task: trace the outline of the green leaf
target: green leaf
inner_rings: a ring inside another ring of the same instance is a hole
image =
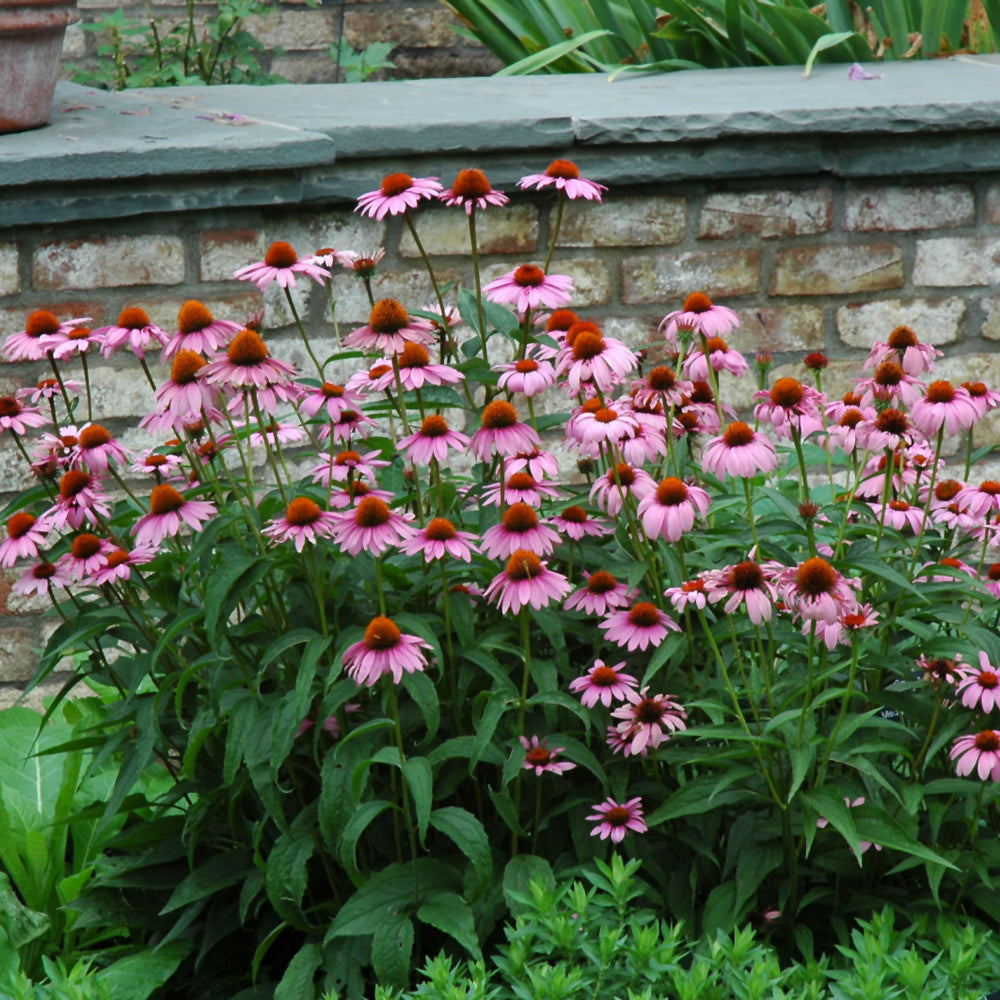
[[[253,869],[252,859],[245,850],[232,850],[216,853],[203,865],[185,877],[172,893],[166,903],[159,912],[164,915],[218,893],[227,888],[241,883]]]
[[[347,822],[340,836],[339,855],[354,885],[362,885],[364,880],[356,862],[357,843],[367,826],[384,811],[392,807],[392,803],[384,800],[375,800],[361,804]]]
[[[409,916],[397,913],[391,913],[386,915],[374,932],[371,946],[372,962],[376,979],[380,984],[398,989],[405,989],[408,984],[411,965],[411,959],[414,940],[414,925]]]
[[[96,974],[96,978],[109,992],[109,1000],[144,1000],[168,981],[191,950],[192,944],[188,942],[174,942],[157,950],[145,950],[121,959]]]
[[[600,37],[611,35],[612,31],[605,29],[600,29],[593,31],[587,32],[575,38],[547,47],[512,64],[497,72],[495,76],[525,75],[535,72],[548,66],[552,63]]]
[[[433,776],[429,761],[424,757],[406,758],[402,764],[402,771],[412,793],[421,845],[425,842],[427,828],[431,813],[433,794]]]
[[[440,893],[426,901],[417,912],[418,919],[435,927],[463,946],[473,959],[479,960],[482,956],[476,931],[473,913],[467,902],[455,893]]]
[[[812,48],[806,61],[803,75],[806,79],[811,75],[812,67],[816,57],[820,52],[840,44],[846,41],[857,34],[852,31],[844,31],[831,34],[824,35],[817,39]]]
[[[427,733],[424,739],[425,743],[433,741],[437,735],[441,717],[440,706],[437,690],[433,682],[425,672],[420,671],[403,675],[403,687],[410,695],[419,708],[427,727]]]
[[[430,826],[446,836],[461,850],[472,863],[476,873],[479,891],[484,892],[492,883],[493,871],[493,860],[488,837],[484,827],[478,818],[462,808],[451,806],[446,806],[434,810],[430,816],[429,822]]]
[[[208,580],[205,595],[205,632],[212,639],[220,632],[219,621],[226,621],[247,592],[268,573],[270,566],[269,562],[255,556],[234,559],[212,573]]]
[[[912,835],[888,813],[875,806],[869,807],[861,807],[855,818],[855,824],[860,838],[885,847],[904,852],[914,857],[947,867],[954,871],[960,871],[959,867],[924,845]]]
[[[800,801],[809,809],[804,819],[804,829],[806,836],[806,856],[808,854],[817,830],[816,821],[820,818],[825,818],[833,829],[837,831],[847,842],[857,861],[861,864],[860,840],[851,811],[847,805],[843,794],[829,787],[821,787],[800,793]]]
[[[283,920],[293,926],[304,928],[308,927],[308,921],[300,908],[308,881],[307,865],[316,848],[312,827],[315,820],[315,810],[310,807],[310,811],[300,814],[293,825],[293,832],[283,833],[278,839],[268,855],[265,872],[265,885],[268,896],[276,911]]]
[[[317,943],[305,943],[292,958],[274,992],[274,1000],[314,1000],[315,996],[314,980],[316,971],[322,962],[322,950]]]
[[[555,891],[555,878],[550,865],[546,859],[532,855],[521,854],[510,859],[504,870],[502,883],[504,895],[509,909],[513,915],[525,912],[527,905],[516,897],[530,896],[530,882],[536,882],[551,893]]]

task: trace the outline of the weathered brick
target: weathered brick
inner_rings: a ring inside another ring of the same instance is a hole
[[[987,297],[980,300],[980,305],[985,316],[985,321],[980,330],[981,335],[989,340],[1000,341],[1000,297]]]
[[[760,351],[770,351],[774,353],[789,351],[821,351],[825,345],[823,312],[818,307],[804,305],[795,305],[786,307],[766,308],[747,307],[737,310],[743,325],[729,337],[731,344],[749,355]]]
[[[985,213],[986,221],[991,225],[1000,225],[1000,183],[991,183],[987,190],[985,205]]]
[[[875,301],[866,303],[850,303],[838,309],[836,315],[837,330],[841,340],[850,346],[870,348],[876,341],[885,341],[894,328],[903,325],[911,327],[922,342],[937,345],[951,343],[958,340],[966,311],[966,303],[961,298],[952,297],[940,300],[902,300],[896,299]]]
[[[861,231],[906,231],[954,227],[974,224],[975,218],[975,205],[971,187],[963,184],[918,186],[875,186],[848,191],[845,209],[845,229]]]
[[[477,212],[476,219],[477,246],[480,254],[530,254],[538,252],[538,210],[534,206],[518,205],[510,208]],[[422,210],[415,222],[418,236],[428,255],[470,255],[468,216],[461,209],[447,208]],[[405,257],[420,257],[410,232],[405,231],[400,238],[400,254]]]
[[[642,303],[663,302],[674,308],[691,292],[700,290],[714,298],[722,299],[726,297],[752,293],[758,289],[760,278],[760,251],[748,249],[724,250],[642,255],[626,258],[622,263],[623,301],[627,303]]]
[[[298,84],[333,83],[336,66],[335,61],[327,55],[300,53],[292,53],[280,56],[274,56],[271,61],[270,71],[284,79],[289,83]]]
[[[0,247],[0,296],[18,293],[21,289],[19,271],[19,256],[16,244],[12,243],[2,243]]]
[[[389,13],[384,10],[366,9],[347,9],[344,20],[344,37],[355,50],[362,51],[374,41],[385,41],[402,48],[425,48],[452,45],[456,40],[455,28],[457,18],[442,7],[422,8],[409,5]]]
[[[719,193],[708,196],[701,211],[698,234],[700,238],[731,238],[743,236],[755,236],[766,238],[814,234],[829,231],[832,225],[832,191],[829,186],[807,191],[790,191],[784,190],[738,193]]]
[[[658,338],[657,329],[661,317],[644,319],[633,316],[625,317],[605,317],[600,322],[600,326],[605,335],[621,340],[634,350],[647,350],[658,342],[662,342],[662,338]]]
[[[51,701],[59,692],[69,678],[68,674],[53,674],[33,688],[25,695],[20,685],[11,685],[0,688],[0,709],[16,705],[23,705],[41,713]],[[84,689],[79,684],[69,696],[74,697],[84,693],[89,693],[89,689]]]
[[[86,53],[86,35],[80,23],[67,26],[64,38],[61,56],[62,60],[70,60],[83,58]]]
[[[434,295],[427,273],[421,267],[406,271],[385,271],[378,274],[372,283],[374,298],[396,298],[409,310],[422,309],[435,302]],[[367,323],[371,309],[363,283],[353,278],[349,277],[334,285],[337,315],[343,337],[354,327]],[[464,276],[453,268],[437,268],[436,273],[439,283],[444,284],[460,280],[472,287],[471,276]],[[446,300],[446,305],[455,301],[457,294],[453,292]],[[322,315],[324,324],[329,320],[325,311]]]
[[[686,202],[682,198],[660,196],[641,198],[617,198],[613,202],[601,204],[579,200],[566,203],[557,245],[569,247],[612,247],[627,246],[644,247],[663,246],[679,242],[685,236]]]
[[[774,295],[814,295],[864,292],[900,287],[904,279],[901,248],[893,244],[878,243],[844,246],[816,246],[789,248],[779,251],[770,292]]]
[[[247,18],[244,23],[245,28],[252,34],[268,49],[282,48],[289,51],[326,49],[335,39],[335,22],[336,12],[331,8],[321,8],[313,10],[272,10],[265,14]]]
[[[207,230],[200,235],[200,253],[199,257],[200,281],[212,281],[233,280],[233,271],[263,259],[267,248],[265,244],[263,231],[250,227],[230,230]]]
[[[29,629],[19,625],[0,629],[0,682],[26,682],[34,675],[39,659],[39,642]]]
[[[392,75],[396,80],[411,79],[446,78],[477,76],[492,76],[505,65],[492,53],[484,47],[475,45],[466,40],[464,44],[453,44],[447,48],[422,48],[399,50],[393,53],[392,60],[395,66]],[[462,40],[456,36],[456,42]]]
[[[1000,238],[983,236],[945,237],[917,241],[913,279],[914,285],[937,286],[975,286],[996,284],[1000,279]]]
[[[269,221],[265,228],[265,244],[269,245],[276,241],[289,242],[301,257],[325,248],[369,253],[386,243],[386,222],[378,223],[354,214],[348,209],[337,212],[315,212],[303,215],[282,214],[279,218]],[[348,274],[341,268],[336,268],[336,274]]]
[[[130,353],[122,359],[124,367],[120,369],[105,365],[91,371],[92,402],[95,419],[107,421],[114,417],[139,418],[154,410],[155,401],[153,391],[141,369],[138,361]],[[155,380],[161,376],[166,377],[166,368],[157,364],[157,354],[153,353],[146,361]]]
[[[179,237],[159,234],[138,236],[113,236],[49,242],[38,247],[33,254],[33,287],[37,289],[88,289],[153,284],[179,284],[185,280],[184,244]]]

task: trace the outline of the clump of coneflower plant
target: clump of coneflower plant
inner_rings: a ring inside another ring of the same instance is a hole
[[[105,812],[128,817],[103,874],[86,890],[92,913],[109,904],[144,943],[187,948],[175,979],[190,997],[233,995],[254,981],[363,994],[366,980],[403,986],[418,958],[443,948],[476,959],[527,882],[618,851],[635,856],[664,915],[714,932],[767,912],[766,932],[807,954],[827,946],[848,919],[897,902],[910,910],[946,907],[999,920],[1000,656],[1000,484],[985,471],[973,435],[1000,395],[977,382],[954,386],[933,373],[938,352],[903,327],[873,345],[849,394],[832,400],[821,388],[827,358],[814,354],[769,383],[770,356],[749,360],[737,349],[740,315],[695,289],[642,344],[627,344],[571,311],[573,280],[550,270],[565,198],[599,201],[605,189],[562,160],[519,185],[557,199],[550,252],[483,286],[478,271],[477,218],[508,204],[481,170],[461,171],[451,187],[396,172],[358,201],[364,216],[401,216],[427,263],[431,309],[372,293],[383,250],[299,252],[283,242],[235,275],[263,287],[317,281],[334,301],[343,281],[364,281],[372,313],[329,359],[315,353],[316,332],[298,324],[310,362],[303,370],[274,355],[266,333],[185,303],[174,331],[161,331],[137,305],[103,329],[36,311],[3,347],[10,360],[38,365],[38,384],[0,400],[0,427],[20,451],[35,481],[7,511],[0,565],[22,567],[14,591],[49,599],[62,621],[45,648],[40,677],[72,655],[78,683],[105,695],[109,714],[92,746],[121,763]],[[91,343],[105,355],[131,350],[151,381],[145,452],[131,453],[86,392],[99,366],[70,378]],[[473,282],[452,300],[423,251],[415,218],[433,200],[467,214]],[[718,377],[755,377],[761,385],[751,412],[735,412]],[[159,796],[139,795],[136,782],[162,769]]]

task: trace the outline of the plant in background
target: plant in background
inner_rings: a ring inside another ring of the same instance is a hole
[[[335,79],[349,83],[364,82],[381,69],[395,69],[395,63],[388,58],[395,47],[394,43],[374,41],[361,50],[355,50],[345,38],[341,37],[336,44],[330,44],[329,57],[335,61]]]
[[[618,72],[624,70],[658,71],[762,65],[803,65],[810,68],[814,60],[846,62],[933,56],[961,51],[994,52],[1000,9],[996,0],[874,0],[870,3],[842,0],[816,5],[800,0],[627,0],[623,3],[568,4],[562,0],[442,0],[468,27],[459,31],[479,41],[509,65],[500,74],[543,72]]]
[[[394,172],[358,200],[364,217],[400,217],[428,268],[430,309],[374,296],[373,279],[384,254],[325,249],[301,256],[284,241],[236,276],[283,292],[309,362],[301,372],[261,333],[186,302],[174,331],[159,330],[137,306],[98,331],[39,309],[3,347],[9,357],[47,363],[38,386],[0,400],[0,424],[38,480],[7,509],[0,563],[25,567],[13,589],[50,599],[63,620],[45,649],[39,680],[72,654],[81,681],[115,693],[90,738],[99,758],[118,764],[98,821],[115,829],[110,851],[74,906],[115,915],[138,953],[176,957],[172,989],[198,1000],[270,993],[278,1000],[407,984],[416,959],[440,952],[482,961],[517,896],[617,850],[641,859],[649,904],[712,939],[761,914],[782,948],[812,957],[847,941],[851,922],[893,904],[917,919],[940,909],[997,920],[999,739],[996,711],[1000,490],[973,438],[1000,395],[976,381],[955,386],[932,373],[938,352],[901,327],[874,346],[848,396],[824,394],[822,354],[767,386],[769,362],[761,358],[755,410],[738,417],[725,400],[751,366],[730,344],[740,316],[696,291],[650,335],[651,362],[572,310],[572,279],[550,269],[565,199],[600,200],[603,188],[560,159],[520,183],[555,201],[548,254],[483,285],[478,254],[479,217],[509,204],[481,169],[462,170],[451,185]],[[147,451],[129,453],[109,416],[90,412],[88,346],[135,353],[151,384]],[[418,236],[417,215],[430,202],[464,213],[470,239],[470,287],[442,286]],[[343,337],[334,321],[329,358],[297,317],[301,282],[333,301],[346,276],[363,282],[371,305],[368,321]],[[587,970],[555,960],[563,990],[589,983]],[[135,792],[148,770],[170,777],[161,795]],[[77,357],[85,380],[67,378]]]
[[[186,17],[163,34],[157,20],[150,15],[145,21],[129,19],[121,8],[83,27],[100,34],[97,69],[79,69],[73,77],[76,82],[118,91],[131,87],[156,87],[198,84],[268,84],[286,82],[282,77],[264,71],[261,61],[266,49],[244,25],[247,18],[267,14],[271,8],[262,0],[224,0],[213,7],[213,13],[204,18],[192,0],[186,0]]]

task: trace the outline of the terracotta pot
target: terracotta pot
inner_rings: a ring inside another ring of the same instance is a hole
[[[0,132],[11,132],[38,127],[48,122],[55,86],[59,72],[64,33],[67,26],[79,19],[75,0],[0,0]]]

